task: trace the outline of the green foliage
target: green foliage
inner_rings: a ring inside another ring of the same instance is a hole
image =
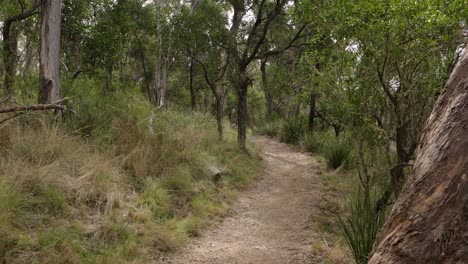
[[[329,133],[326,130],[325,132],[319,131],[315,131],[312,133],[307,133],[302,137],[300,141],[300,145],[304,150],[308,152],[317,154],[321,153],[325,150],[325,146],[329,143],[327,142],[334,140],[334,136]]]
[[[328,167],[334,169],[338,168],[343,165],[349,165],[351,161],[352,157],[352,148],[349,143],[342,139],[337,139],[329,141],[325,146],[322,153],[327,163]]]
[[[351,250],[356,263],[361,264],[367,263],[368,257],[371,252],[379,230],[385,222],[386,210],[376,210],[376,199],[368,192],[359,191],[358,194],[349,198],[347,208],[348,215],[342,216],[339,214],[335,215],[341,231],[348,245]]]
[[[281,141],[290,144],[298,144],[303,136],[307,133],[307,128],[306,124],[304,120],[300,118],[294,118],[285,122],[282,128],[280,137]]]
[[[267,122],[261,127],[257,129],[257,132],[262,135],[265,135],[270,137],[275,138],[279,136],[283,127],[283,123],[282,121],[278,119],[278,120]]]

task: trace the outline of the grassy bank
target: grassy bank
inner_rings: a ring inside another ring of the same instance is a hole
[[[79,92],[70,90],[77,115],[67,113],[61,118],[36,114],[25,115],[0,126],[0,260],[9,263],[145,263],[158,256],[162,252],[175,250],[189,238],[198,234],[200,228],[225,214],[237,192],[263,171],[263,163],[253,148],[250,157],[239,151],[232,130],[228,128],[225,142],[218,142],[215,123],[211,116],[174,110],[156,111],[137,92],[107,96],[80,96]],[[214,165],[226,173],[221,179],[214,179],[209,167]]]

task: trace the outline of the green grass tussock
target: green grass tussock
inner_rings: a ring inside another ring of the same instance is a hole
[[[348,167],[351,165],[353,148],[349,143],[342,139],[334,139],[336,140],[329,141],[324,145],[322,153],[323,156],[326,160],[328,167],[332,169],[336,169],[343,165]]]
[[[368,257],[371,252],[379,230],[385,222],[386,210],[376,210],[376,202],[375,195],[361,191],[355,195],[348,198],[347,209],[348,214],[344,216],[336,215],[336,218],[341,231],[353,255],[355,262],[359,264],[364,264],[368,262]]]
[[[285,122],[281,130],[280,138],[282,142],[290,144],[298,144],[302,138],[307,132],[306,122],[303,119],[299,118],[294,118]]]
[[[280,135],[281,129],[283,126],[283,122],[280,120],[276,120],[274,121],[266,122],[263,126],[259,127],[256,132],[260,134],[261,135],[263,135],[274,138],[278,137]]]

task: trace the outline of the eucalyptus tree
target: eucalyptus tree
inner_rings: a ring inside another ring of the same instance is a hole
[[[203,77],[213,95],[215,102],[215,109],[219,139],[223,140],[223,127],[224,107],[228,89],[229,55],[226,49],[226,41],[229,31],[227,23],[227,18],[223,6],[213,1],[201,1],[196,8],[184,8],[177,27],[177,41],[182,44],[181,50],[185,50],[190,59],[189,63],[191,72],[190,88],[192,100],[192,110],[194,105],[192,71],[197,64],[201,67]]]
[[[233,13],[231,21],[231,26],[229,34],[228,52],[231,57],[232,72],[230,72],[231,76],[231,81],[237,93],[237,116],[238,142],[241,149],[246,150],[246,126],[248,117],[247,94],[249,86],[253,83],[252,78],[248,71],[248,67],[253,61],[261,58],[278,54],[291,47],[294,42],[298,39],[305,26],[291,25],[292,30],[296,31],[291,37],[289,42],[284,46],[278,47],[273,50],[262,51],[261,47],[266,43],[267,35],[275,20],[282,16],[287,15],[286,6],[289,1],[285,0],[278,0],[272,1],[262,0],[258,1],[236,0],[229,0]]]
[[[39,103],[52,103],[58,101],[61,97],[60,63],[60,43],[61,21],[61,10],[62,4],[61,0],[43,0],[41,3],[41,10],[40,53],[40,65],[39,88]]]
[[[466,174],[468,167],[468,158],[466,154],[468,147],[468,50],[467,48],[454,69],[425,126],[418,150],[414,168],[380,235],[369,260],[370,264],[388,263],[466,263],[468,259],[467,233],[468,185]]]

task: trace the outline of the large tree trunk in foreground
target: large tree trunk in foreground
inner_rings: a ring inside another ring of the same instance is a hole
[[[379,236],[370,259],[369,263],[468,263],[468,49],[466,49],[460,61],[454,69],[446,85],[446,89],[437,102],[433,111],[426,124],[418,151],[413,171],[407,181],[397,202],[394,206]]]
[[[49,103],[57,101],[61,98],[60,65],[59,59],[60,53],[61,7],[61,0],[42,0],[41,7],[41,24],[40,41],[41,45],[40,50],[40,72],[39,103]]]

